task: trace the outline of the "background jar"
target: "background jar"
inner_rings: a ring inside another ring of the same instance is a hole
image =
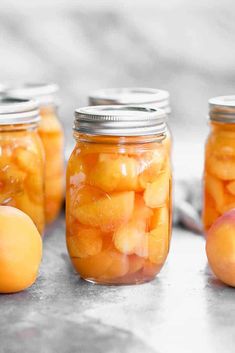
[[[0,83],[0,98],[2,98],[5,94],[5,89],[6,89],[4,85]]]
[[[136,107],[107,106],[81,108],[75,112],[75,118],[74,133],[76,144],[68,163],[67,172],[66,219],[66,231],[67,247],[73,265],[83,279],[96,283],[113,284],[140,283],[153,279],[160,270],[168,255],[171,228],[170,224],[171,216],[171,173],[168,152],[164,143],[166,136],[165,113],[159,110]]]
[[[210,133],[207,140],[205,148],[204,186],[204,192],[203,213],[202,217],[205,231],[207,231],[215,220],[226,211],[235,207],[235,96],[223,96],[210,99],[209,104]]]
[[[44,197],[44,153],[40,138],[38,137],[37,128],[40,121],[37,103],[32,101],[6,98],[0,100],[0,204],[12,206],[18,208],[30,216],[41,234],[43,234],[45,220]]]
[[[149,108],[162,109],[166,114],[169,118],[171,112],[170,103],[170,96],[168,91],[164,90],[157,89],[151,88],[145,88],[134,87],[130,88],[121,88],[101,89],[90,93],[89,98],[89,105],[126,105],[143,106]],[[167,124],[166,137],[164,142],[167,146],[169,153],[171,152],[172,140],[172,136],[168,125]]]
[[[46,223],[50,223],[55,220],[59,213],[64,196],[64,153],[63,149],[64,145],[64,136],[62,126],[58,118],[57,111],[57,98],[58,86],[54,84],[26,84],[19,87],[8,89],[7,94],[18,98],[34,99],[38,101],[40,109],[41,122],[40,122],[38,131],[45,150],[45,205]]]

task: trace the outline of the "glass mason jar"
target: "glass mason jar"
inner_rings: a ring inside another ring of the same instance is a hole
[[[45,153],[45,205],[46,223],[50,223],[56,219],[60,211],[63,199],[64,199],[64,154],[63,150],[64,144],[64,136],[62,126],[58,118],[57,111],[57,100],[56,95],[58,91],[58,86],[54,84],[25,84],[25,85],[8,90],[8,95],[20,98],[34,99],[38,101],[40,109],[41,121],[39,125],[38,131],[44,147]]]
[[[153,108],[160,109],[164,110],[167,116],[169,117],[171,112],[170,103],[170,96],[168,91],[158,89],[148,88],[138,88],[119,88],[103,89],[92,92],[89,96],[89,105],[126,105],[143,106],[149,108]],[[172,136],[168,125],[167,124],[166,137],[164,142],[167,146],[169,153],[171,153],[172,140]]]
[[[107,284],[124,284],[139,283],[152,280],[160,270],[166,259],[169,249],[171,226],[171,171],[168,152],[164,143],[166,136],[165,113],[160,110],[136,107],[110,106],[96,106],[76,110],[75,115],[74,136],[76,141],[76,145],[69,160],[67,170],[67,184],[66,207],[67,248],[73,265],[82,278],[91,282]]]
[[[40,138],[37,133],[37,128],[40,121],[38,106],[35,102],[31,101],[6,98],[0,99],[0,204],[12,206],[18,208],[30,216],[41,234],[43,234],[45,221],[44,198],[44,153]]]
[[[211,131],[207,140],[205,150],[204,184],[204,193],[203,212],[202,217],[205,231],[207,231],[216,219],[225,212],[235,207],[235,96],[223,96],[210,99],[209,104],[210,110],[209,114]]]

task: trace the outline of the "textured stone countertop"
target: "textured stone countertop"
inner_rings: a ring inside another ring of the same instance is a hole
[[[157,279],[150,283],[132,286],[103,286],[93,285],[80,280],[71,267],[66,251],[64,235],[64,223],[62,219],[49,229],[44,242],[44,257],[38,282],[28,290],[22,293],[0,296],[0,353],[49,353],[53,352],[66,353],[80,352],[85,353],[150,353],[154,352],[169,353],[177,352],[184,353],[204,352],[209,353],[234,353],[235,341],[235,290],[222,285],[210,274],[205,257],[203,238],[180,229],[175,229],[170,253],[167,263]]]

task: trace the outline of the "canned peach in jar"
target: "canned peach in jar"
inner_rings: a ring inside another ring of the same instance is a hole
[[[18,208],[30,216],[42,235],[45,223],[44,215],[45,211],[44,206],[44,153],[40,138],[37,133],[37,128],[40,121],[38,107],[37,103],[32,101],[6,98],[0,99],[0,204],[12,206]]]
[[[117,88],[101,89],[90,93],[89,98],[89,105],[126,105],[143,106],[149,108],[162,109],[166,114],[169,118],[171,112],[170,103],[170,96],[168,91],[160,89],[141,87],[130,87],[126,88]],[[166,144],[170,155],[171,151],[172,141],[172,136],[168,124],[165,125],[167,126],[166,133],[166,137],[164,143]]]
[[[210,133],[206,142],[205,151],[204,182],[204,188],[203,217],[204,230],[207,231],[215,220],[222,214],[230,209],[235,208],[235,96],[222,96],[220,97],[216,97],[209,100],[209,115]]]
[[[125,106],[94,106],[76,110],[75,114],[74,135],[76,144],[68,163],[67,170],[66,219],[66,233],[67,247],[73,265],[82,278],[95,283],[116,284],[139,283],[152,280],[160,270],[166,260],[169,248],[171,227],[170,223],[171,217],[171,173],[168,150],[163,142],[166,137],[165,114],[162,110]]]
[[[50,223],[56,219],[60,211],[62,202],[64,198],[64,154],[63,150],[64,142],[64,136],[62,126],[59,120],[57,112],[58,99],[57,98],[58,86],[55,84],[39,84],[36,83],[32,84],[26,84],[7,90],[8,95],[20,98],[34,99],[39,102],[41,121],[38,128],[39,135],[43,144],[45,152],[45,205],[46,223]]]

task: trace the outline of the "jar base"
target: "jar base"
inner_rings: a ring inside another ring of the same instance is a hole
[[[80,278],[83,280],[89,283],[97,285],[114,286],[122,286],[135,285],[139,285],[153,281],[155,278],[155,277],[153,278],[145,279],[139,280],[141,279],[134,281],[124,281],[114,282],[116,281],[111,282],[106,281],[98,280],[87,278]]]
[[[139,271],[131,274],[120,277],[112,278],[102,278],[102,276],[98,278],[90,277],[83,277],[80,275],[81,279],[85,281],[90,283],[99,285],[116,286],[134,285],[143,284],[154,280],[160,271],[163,264],[156,266],[158,265],[151,265],[147,264],[149,265]]]

